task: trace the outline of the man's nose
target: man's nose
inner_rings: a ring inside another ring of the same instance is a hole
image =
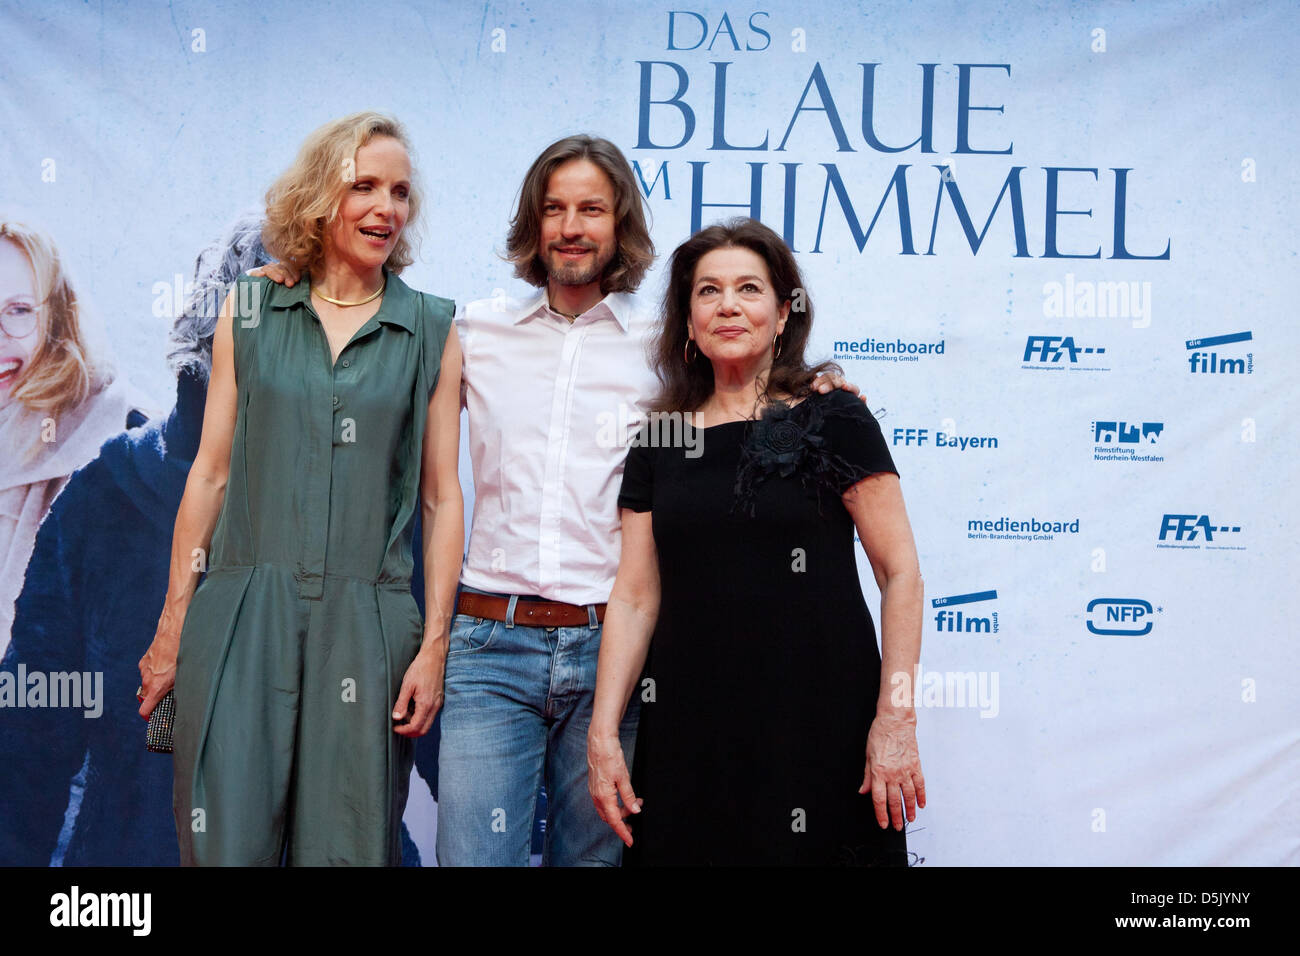
[[[570,209],[565,212],[562,218],[561,226],[562,234],[567,237],[573,237],[580,236],[583,231],[580,217],[576,209]]]

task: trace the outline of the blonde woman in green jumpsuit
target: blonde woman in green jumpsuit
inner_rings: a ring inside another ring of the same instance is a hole
[[[143,717],[174,683],[176,704],[173,804],[182,864],[193,865],[396,865],[415,738],[427,732],[441,704],[446,641],[463,546],[463,504],[458,477],[460,351],[452,324],[453,302],[409,289],[396,274],[412,260],[403,230],[419,209],[404,131],[394,120],[373,113],[347,116],[312,133],[291,169],[268,192],[265,243],[274,256],[300,264],[304,281],[285,289],[264,278],[242,278],[223,306],[216,328],[203,432],[175,524],[169,590],[154,641],[141,662]],[[410,592],[412,522],[422,497],[427,621],[423,622]],[[194,590],[206,552],[206,577]]]

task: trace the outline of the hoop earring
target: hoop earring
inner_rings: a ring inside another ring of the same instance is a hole
[[[775,361],[780,355],[782,344],[780,341],[781,336],[779,334],[774,337],[774,348],[773,361]]]
[[[684,363],[688,366],[696,359],[698,358],[698,346],[697,349],[696,354],[693,358],[689,352],[690,347],[695,344],[693,339],[688,339],[684,347]]]

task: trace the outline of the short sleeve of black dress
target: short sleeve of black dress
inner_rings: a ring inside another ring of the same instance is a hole
[[[646,439],[648,426],[644,426],[630,449],[626,459],[617,506],[639,512],[646,512],[652,510],[653,477],[653,450]]]
[[[838,461],[834,481],[836,491],[842,494],[859,481],[870,475],[883,472],[899,474],[877,420],[861,398],[843,390],[837,390],[824,397],[824,433],[830,450]]]

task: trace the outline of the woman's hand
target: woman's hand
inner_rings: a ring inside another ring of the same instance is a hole
[[[839,373],[825,372],[818,375],[811,387],[822,394],[826,394],[837,388],[851,392],[855,396],[862,397],[859,387],[843,378]],[[864,403],[867,398],[863,397]]]
[[[157,704],[175,684],[176,668],[182,621],[176,622],[174,614],[165,606],[156,629],[154,640],[138,664],[141,677],[141,693],[136,696],[142,702],[138,712],[146,721]]]
[[[300,274],[290,263],[272,262],[265,265],[249,270],[247,275],[260,277],[265,276],[278,284],[282,284],[291,287],[299,280]]]
[[[597,734],[593,729],[588,737],[589,792],[600,818],[609,825],[629,848],[633,843],[632,836],[624,818],[641,810],[642,802],[633,792],[621,744],[617,734]]]
[[[395,733],[410,737],[420,737],[427,733],[444,701],[445,653],[440,653],[438,643],[424,643],[405,673],[393,714]],[[445,639],[440,646],[446,647]]]
[[[863,783],[858,792],[862,794],[871,793],[877,821],[885,829],[892,819],[895,829],[901,830],[904,822],[903,801],[906,801],[906,820],[914,822],[916,807],[925,808],[925,786],[915,736],[915,715],[903,716],[878,712],[869,730],[866,751],[866,766]]]

